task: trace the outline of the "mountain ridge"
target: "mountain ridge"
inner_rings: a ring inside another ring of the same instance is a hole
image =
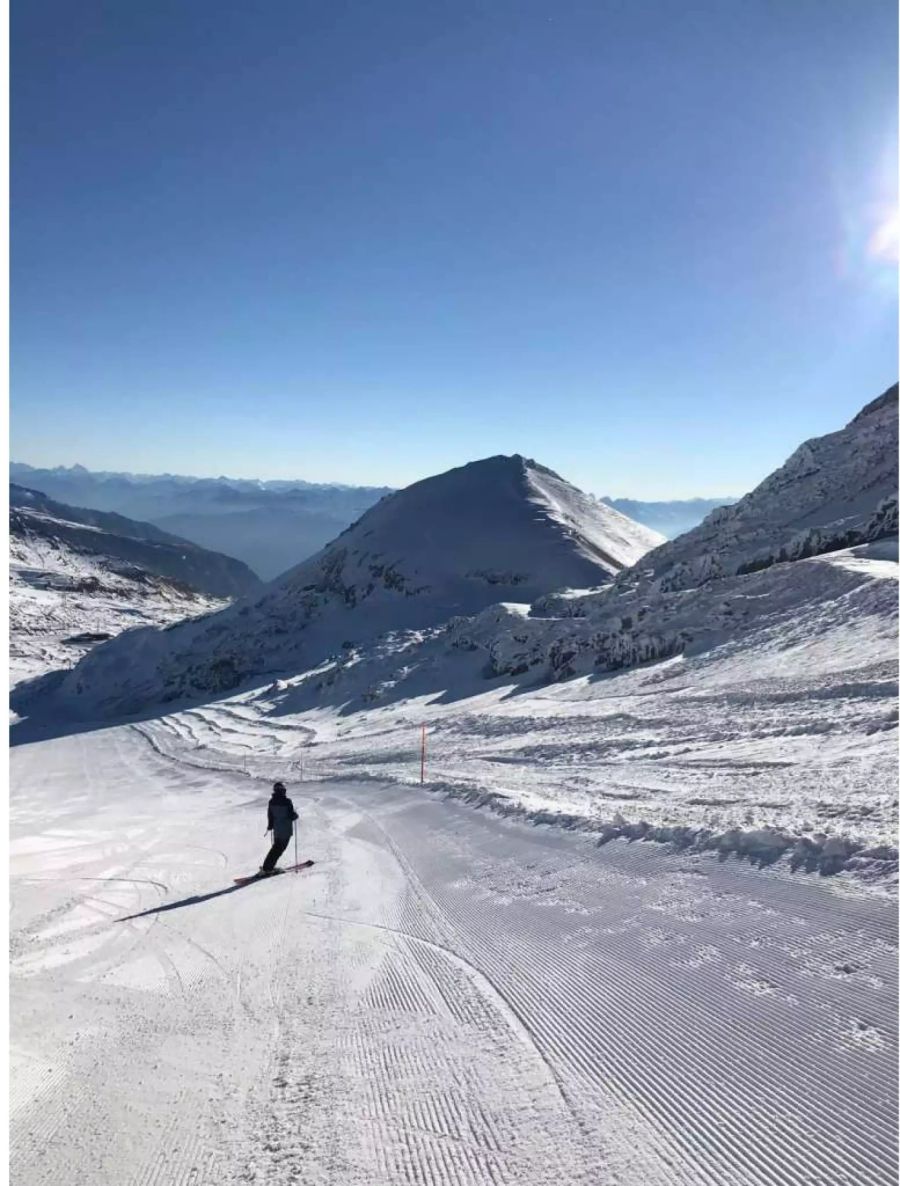
[[[91,471],[80,465],[43,468],[13,461],[10,465],[11,477],[72,505],[94,507],[147,521],[209,549],[236,555],[264,579],[271,579],[322,548],[381,498],[395,491],[393,487],[356,486],[346,483],[312,483],[302,479],[265,479],[134,473],[123,471]],[[713,508],[736,500],[728,498],[675,500],[656,502],[604,496],[601,500],[636,522],[671,538],[695,526]],[[524,458],[527,463],[559,476],[534,459]]]
[[[145,653],[140,697],[150,683],[161,696],[227,690],[252,678],[314,662],[342,646],[392,630],[427,630],[457,615],[475,613],[498,600],[530,601],[556,588],[600,586],[662,538],[572,486],[545,467],[532,466],[523,456],[498,456],[461,466],[386,496],[328,546],[267,585],[257,598],[248,598],[209,620],[134,641]],[[102,688],[107,675],[114,686],[122,687],[128,642],[98,649],[70,686]]]
[[[131,565],[166,579],[173,580],[206,595],[219,598],[240,596],[254,591],[261,583],[255,573],[240,561],[224,554],[213,552],[162,530],[152,524],[130,519],[114,512],[106,512],[59,503],[40,492],[10,483],[10,536],[35,535],[49,541],[63,540],[73,551]]]
[[[774,472],[736,504],[715,510],[697,527],[645,554],[605,589],[574,597],[545,597],[536,602],[527,621],[499,619],[489,611],[458,626],[459,644],[487,651],[489,671],[495,675],[529,671],[557,680],[583,671],[614,670],[692,650],[694,654],[712,641],[738,635],[757,619],[760,608],[753,599],[768,597],[777,587],[779,599],[789,605],[794,577],[815,596],[815,582],[807,571],[791,570],[790,564],[854,547],[863,547],[897,536],[898,389],[896,384],[870,403],[842,429],[802,443]],[[757,573],[762,579],[746,584]]]
[[[9,587],[10,677],[13,685],[68,667],[98,643],[139,626],[168,624],[222,608],[224,598],[197,588],[250,588],[259,582],[243,565],[226,557],[205,556],[193,545],[173,540],[149,524],[135,523],[119,516],[67,507],[26,488],[10,485]]]
[[[82,466],[42,469],[15,462],[10,467],[11,476],[65,504],[124,515],[129,518],[150,523],[206,549],[235,556],[266,580],[273,578],[320,549],[387,492],[388,488],[306,483],[299,481],[185,477],[180,475],[140,475],[118,472],[91,473]]]

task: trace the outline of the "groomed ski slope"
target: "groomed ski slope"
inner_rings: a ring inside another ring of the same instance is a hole
[[[728,851],[746,845],[787,866],[845,868],[883,888],[897,880],[897,541],[883,541],[742,577],[740,596],[726,597],[724,620],[738,616],[743,624],[699,652],[555,681],[484,676],[484,650],[466,643],[496,633],[496,620],[513,649],[535,622],[506,605],[424,640],[420,634],[386,636],[374,648],[333,656],[317,668],[202,704],[166,704],[167,713],[143,724],[158,750],[176,758],[193,749],[191,759],[225,771],[243,770],[249,759],[258,774],[290,780],[303,761],[308,777],[419,784],[421,729],[427,729],[426,789],[543,823],[556,822],[597,834],[679,838],[681,844]]]
[[[303,825],[301,856],[315,857],[315,868],[236,888],[233,877],[253,870],[263,856],[267,784],[248,773],[204,770],[197,750],[166,758],[139,729],[123,727],[19,746],[12,751],[12,989],[11,1180],[15,1186],[201,1186],[208,1184],[585,1184],[719,1186],[875,1186],[896,1181],[895,909],[886,896],[856,894],[851,884],[616,840],[600,849],[583,835],[523,824],[407,788],[332,783],[289,785]]]

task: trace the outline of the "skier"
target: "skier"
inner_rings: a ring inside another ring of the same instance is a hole
[[[299,819],[291,801],[287,796],[285,786],[280,782],[276,782],[273,787],[273,792],[268,805],[268,825],[266,833],[273,832],[273,843],[259,871],[264,874],[273,873],[277,861],[287,847],[293,834],[293,821]]]

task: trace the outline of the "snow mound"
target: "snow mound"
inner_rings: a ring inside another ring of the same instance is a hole
[[[429,628],[457,616],[470,616],[497,602],[528,603],[558,588],[601,586],[659,542],[661,537],[578,490],[551,471],[521,457],[496,456],[455,469],[385,497],[325,549],[267,586],[262,593],[202,622],[128,638],[98,649],[63,686],[63,693],[96,711],[135,711],[150,702],[200,693],[229,691],[260,675],[296,672],[337,651],[388,631]]]

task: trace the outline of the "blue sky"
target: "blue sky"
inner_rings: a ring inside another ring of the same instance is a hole
[[[896,10],[891,0],[553,0],[291,2],[15,0],[12,21],[11,455],[17,460],[98,468],[399,484],[499,451],[531,455],[592,492],[647,498],[740,493],[756,484],[803,439],[839,427],[896,378]]]

